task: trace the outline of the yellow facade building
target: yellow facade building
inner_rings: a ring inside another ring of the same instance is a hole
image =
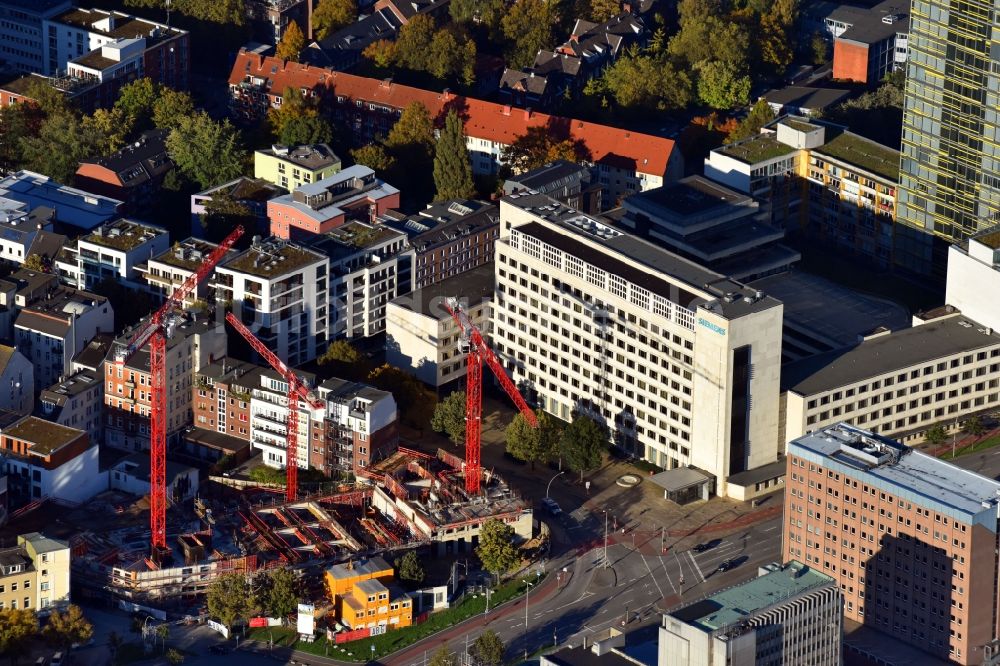
[[[291,192],[304,184],[317,182],[335,174],[341,170],[341,159],[325,144],[293,146],[273,146],[269,149],[254,151],[254,177],[266,180]]]
[[[0,550],[0,609],[29,609],[44,613],[54,608],[64,607],[70,600],[70,549],[67,543],[46,537],[36,532],[18,536],[17,546]]]
[[[391,628],[399,628],[409,626],[413,623],[413,606],[412,599],[404,593],[395,593],[378,580],[373,579],[355,583],[349,595],[343,597],[338,618],[341,623],[353,629],[387,626]]]

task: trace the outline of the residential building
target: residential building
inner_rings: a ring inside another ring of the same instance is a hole
[[[982,664],[986,652],[998,637],[996,578],[1000,569],[996,547],[1000,483],[860,428],[841,422],[788,443],[782,546],[784,559],[797,559],[835,579],[844,595],[844,619],[862,623],[955,664]]]
[[[66,74],[76,78],[96,80],[102,84],[103,106],[111,106],[121,87],[132,80],[145,77],[156,83],[182,90],[188,87],[191,64],[189,35],[186,31],[119,12],[100,9],[73,8],[43,21],[43,37],[37,46],[42,52],[44,67],[40,71],[50,76]]]
[[[701,486],[718,494],[747,497],[747,471],[756,469],[754,486],[778,459],[778,409],[783,305],[772,298],[630,234],[622,232],[543,195],[526,194],[501,199],[501,236],[496,245],[496,300],[491,307],[493,347],[529,400],[564,421],[580,412],[607,424],[621,450],[668,469],[695,468],[704,477]]]
[[[499,234],[499,211],[496,205],[477,202],[456,200],[435,203],[406,221],[408,227],[411,219],[414,226],[426,226],[427,230],[412,235],[409,242],[413,252],[413,268],[412,289],[419,289],[492,263],[494,254],[494,243]]]
[[[920,274],[943,274],[946,244],[960,241],[1000,221],[1000,180],[995,175],[1000,169],[1000,147],[992,139],[1000,129],[1000,121],[994,112],[1000,103],[997,82],[1000,54],[990,47],[992,30],[1000,28],[1000,17],[993,15],[991,6],[976,3],[965,5],[934,0],[911,7],[903,123],[898,220],[902,223],[896,235],[895,253],[905,268]]]
[[[844,597],[835,579],[815,569],[793,560],[785,564],[762,567],[755,578],[720,591],[664,615],[659,631],[658,666],[713,666],[721,663],[736,666],[780,666],[784,664],[811,664],[817,666],[838,666],[842,663],[841,646],[843,635],[842,624]]]
[[[22,308],[15,318],[14,327],[15,346],[33,364],[35,385],[40,387],[52,385],[65,376],[72,374],[71,365],[73,359],[98,333],[114,331],[114,311],[106,298],[92,293],[63,287],[57,287],[47,292],[44,297]]]
[[[110,488],[138,496],[146,496],[150,494],[150,456],[142,451],[125,457],[112,465],[108,472]],[[168,460],[166,460],[166,489],[168,498],[173,502],[179,503],[197,496],[199,485],[199,471],[195,468]]]
[[[747,193],[766,203],[772,223],[787,230],[791,234],[803,234],[824,247],[830,246],[881,267],[894,265],[893,239],[898,230],[895,223],[899,165],[898,151],[851,133],[843,127],[800,117],[787,116],[770,123],[759,135],[712,150],[705,162],[705,176],[740,192]]]
[[[895,332],[880,329],[854,347],[831,351],[788,364],[782,370],[786,442],[844,420],[878,433],[905,441],[922,441],[928,428],[941,423],[956,431],[969,416],[995,411],[1000,405],[1000,334],[952,310],[918,325]]]
[[[646,31],[641,17],[625,13],[598,24],[578,18],[569,38],[565,43],[551,51],[539,49],[532,67],[517,70],[508,68],[503,72],[498,96],[501,102],[517,106],[541,109],[563,102],[566,97],[576,98],[590,79],[600,75],[620,54],[633,45],[640,46],[644,44]]]
[[[191,213],[192,217],[191,235],[195,238],[205,238],[207,230],[205,217],[211,207],[213,198],[218,197],[224,201],[230,200],[245,207],[248,212],[248,231],[252,228],[257,235],[267,235],[269,227],[267,211],[267,201],[285,193],[283,189],[263,179],[253,179],[246,177],[241,177],[222,185],[216,186],[192,195]]]
[[[25,256],[37,254],[46,270],[54,271],[55,261],[62,249],[67,244],[68,239],[65,235],[54,233],[47,231],[43,228],[38,230]]]
[[[508,195],[526,191],[547,195],[569,206],[591,215],[602,211],[601,188],[595,185],[591,170],[584,165],[576,164],[563,159],[559,159],[532,170],[506,179],[503,188],[503,194]]]
[[[398,590],[387,587],[378,580],[373,579],[355,583],[349,593],[341,598],[341,608],[338,618],[340,622],[351,629],[382,627],[394,629],[410,626],[413,621],[413,602],[409,595]]]
[[[57,424],[85,431],[89,437],[90,441],[99,443],[103,441],[103,428],[104,422],[102,409],[104,402],[104,387],[102,373],[98,370],[80,369],[60,381],[41,391],[35,415]]]
[[[260,383],[251,389],[250,409],[251,443],[252,447],[261,451],[264,464],[276,468],[286,468],[288,451],[287,424],[289,417],[287,381],[274,370],[266,369],[259,374],[254,374]],[[325,405],[314,407],[298,399],[296,417],[298,422],[295,461],[299,468],[305,469],[309,467],[311,448],[323,446],[326,440],[325,415]],[[298,372],[298,376],[310,386],[315,386],[315,374]]]
[[[321,399],[326,402],[325,422],[326,438],[318,447],[314,441],[310,446],[309,459],[310,466],[327,474],[337,471],[354,471],[369,466],[372,461],[389,455],[398,445],[398,414],[395,399],[391,392],[380,390],[362,383],[330,378],[319,384],[317,391]]]
[[[78,504],[107,489],[107,476],[98,469],[98,443],[91,442],[86,432],[57,424],[32,416],[26,416],[0,432],[0,468],[7,472],[10,509],[36,500],[49,499],[71,504]]]
[[[1000,227],[990,227],[970,237],[966,243],[953,245],[949,249],[946,288],[946,303],[955,307],[966,316],[992,330],[1000,330],[1000,307],[993,295],[993,290],[1000,287]]]
[[[26,204],[28,211],[43,207],[54,211],[55,230],[60,232],[71,231],[75,234],[84,231],[90,231],[104,223],[119,217],[123,205],[122,201],[89,193],[60,184],[43,175],[22,169],[0,180],[0,197]]]
[[[329,258],[329,271],[330,339],[368,337],[385,330],[386,304],[399,294],[410,290],[412,258],[406,234],[383,225],[369,225],[355,220],[315,238],[309,245],[312,250]]]
[[[289,194],[276,197],[267,202],[267,210],[271,225],[271,234],[284,239],[305,239],[317,234],[324,234],[341,226],[349,219],[357,219],[372,223],[381,215],[399,206],[399,190],[376,177],[373,170],[363,165],[355,165],[319,181],[301,185]],[[286,182],[283,175],[280,182]]]
[[[37,102],[37,84],[43,84],[42,90],[46,87],[50,88],[67,102],[84,113],[91,113],[96,109],[101,85],[93,80],[76,78],[68,76],[50,77],[34,72],[29,74],[0,77],[0,106],[33,101]]]
[[[799,253],[781,243],[785,235],[784,229],[769,223],[769,212],[746,194],[731,190],[702,176],[693,175],[674,183],[633,195],[624,200],[622,208],[606,215],[619,227],[663,246],[700,265],[738,280],[747,281],[787,271],[802,257]]]
[[[177,242],[167,250],[158,256],[150,257],[148,261],[135,267],[137,272],[142,275],[150,291],[164,299],[168,297],[201,267],[207,258],[219,245],[196,238],[188,238],[183,241]],[[206,281],[201,281],[185,298],[183,302],[185,308],[191,308],[198,304],[205,305],[214,295]],[[234,256],[236,251],[230,250],[226,256]]]
[[[195,427],[216,432],[247,442],[251,441],[250,406],[251,390],[260,386],[260,376],[267,368],[227,357],[215,360],[201,368],[195,375],[192,399]]]
[[[299,26],[306,38],[310,39],[312,35],[311,20],[314,4],[313,0],[250,0],[245,6],[249,22],[254,31],[254,38],[266,44],[277,45],[281,40],[289,24],[294,22]]]
[[[833,79],[867,84],[873,86],[878,85],[888,74],[904,69],[908,54],[909,7],[900,5],[893,0],[885,0],[872,6],[838,5],[825,15],[824,20],[828,31],[833,38]]]
[[[96,227],[92,232],[77,239],[75,243],[66,246],[55,262],[63,283],[81,289],[96,288],[104,279],[115,281],[136,289],[146,289],[146,283],[139,267],[152,256],[156,256],[167,251],[169,244],[169,233],[163,228],[132,220],[121,218]]]
[[[229,81],[234,109],[245,116],[259,117],[278,104],[284,88],[291,86],[306,91],[308,98],[316,97],[329,109],[336,125],[351,128],[356,143],[366,143],[387,134],[406,106],[415,101],[422,102],[439,124],[449,108],[461,109],[474,174],[495,175],[500,169],[503,149],[532,128],[544,128],[556,138],[571,140],[587,155],[585,162],[595,165],[604,203],[610,206],[631,193],[653,188],[681,177],[684,171],[683,158],[672,140],[638,132],[539,113],[445,92],[435,92],[394,83],[266,57],[242,49],[236,58]]]
[[[335,613],[338,609],[338,598],[342,598],[349,593],[357,583],[372,580],[384,582],[392,582],[394,575],[394,568],[380,557],[373,558],[333,565],[324,572],[324,579],[327,590],[334,605]]]
[[[29,2],[25,0],[4,0],[0,5],[0,60],[6,69],[26,73],[44,71],[46,62],[41,46],[46,34],[42,27],[44,22],[69,10],[73,5],[72,0],[45,0],[41,2]]]
[[[332,339],[330,312],[330,262],[327,256],[274,237],[254,242],[250,248],[216,266],[214,284],[208,285],[216,291],[216,298],[233,303],[233,311],[252,327],[256,336],[290,366],[297,366],[312,360],[325,348],[327,340]]]
[[[144,133],[134,142],[127,145],[111,155],[82,161],[75,174],[74,184],[81,189],[125,202],[125,211],[134,212],[149,206],[158,192],[165,176],[174,166],[168,155],[165,142],[168,132],[164,130],[151,130]]]
[[[115,448],[137,451],[149,449],[149,418],[152,401],[152,380],[150,372],[149,342],[138,350],[122,365],[116,361],[116,354],[125,347],[134,333],[134,329],[127,329],[115,341],[106,361],[103,373],[106,378],[104,443]],[[192,390],[195,373],[214,360],[224,357],[227,351],[227,338],[223,323],[204,318],[196,319],[191,315],[174,322],[167,339],[164,365],[167,373],[167,389],[165,424],[168,441],[178,441],[180,431],[193,422]]]
[[[0,549],[0,610],[17,609],[31,609],[42,615],[49,614],[51,610],[64,608],[70,601],[71,553],[68,543],[34,532],[17,536],[17,546]]]
[[[0,279],[0,339],[13,340],[15,336],[14,323],[22,308],[44,297],[58,287],[58,281],[57,276],[46,273],[40,273],[22,268],[14,272],[5,279]]]
[[[495,270],[492,263],[425,287],[416,289],[389,302],[386,311],[386,325],[385,360],[389,365],[405,370],[443,394],[451,387],[458,388],[465,377],[467,356],[462,347],[463,335],[446,306],[449,298],[459,298],[464,311],[485,337],[490,333],[490,304],[493,299]]]
[[[801,86],[788,86],[784,88],[772,90],[764,94],[763,98],[768,103],[775,115],[789,114],[809,117],[822,115],[825,110],[845,101],[850,94],[850,90]]]
[[[7,264],[23,264],[29,254],[36,237],[45,229],[53,229],[54,211],[44,207],[29,209],[27,204],[0,196],[0,260]]]
[[[24,415],[32,412],[34,397],[34,370],[30,361],[15,348],[5,345],[0,345],[0,409]]]
[[[334,175],[341,170],[341,160],[326,144],[286,146],[275,145],[268,149],[254,151],[254,178],[263,179],[288,191],[293,191],[304,184],[315,183]]]

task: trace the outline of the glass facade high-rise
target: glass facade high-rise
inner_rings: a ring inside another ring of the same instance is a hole
[[[1000,25],[993,3],[964,0],[913,0],[911,9],[898,210],[894,255],[895,264],[920,273],[941,272],[944,260],[941,241],[956,242],[1000,221],[1000,144],[997,131],[1000,108]]]

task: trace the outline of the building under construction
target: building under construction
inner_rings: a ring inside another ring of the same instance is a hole
[[[467,494],[463,473],[464,461],[440,449],[435,456],[402,447],[386,459],[366,469],[356,485],[343,485],[334,493],[321,493],[286,502],[283,494],[252,487],[227,493],[227,499],[198,499],[195,516],[175,507],[168,516],[167,541],[173,558],[156,563],[148,555],[149,530],[126,518],[101,527],[82,515],[71,521],[93,527],[72,537],[74,581],[86,594],[118,598],[159,608],[177,608],[185,602],[193,603],[219,575],[236,571],[248,572],[279,566],[307,568],[422,546],[432,546],[437,554],[470,552],[477,542],[480,526],[493,517],[509,523],[522,540],[532,537],[532,511],[529,503],[517,497],[498,476],[486,472],[478,497]],[[122,495],[114,493],[103,495],[85,510],[106,516],[121,513]]]

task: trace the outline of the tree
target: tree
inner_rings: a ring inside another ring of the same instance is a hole
[[[737,65],[741,68],[745,66],[748,54],[751,50],[750,30],[746,25],[726,19],[725,13],[718,0],[682,0],[678,3],[679,29],[670,40],[667,49],[670,55],[692,66],[708,60],[719,60]]]
[[[621,4],[619,0],[590,0],[590,20],[597,23],[603,23],[621,14],[622,10]]]
[[[503,658],[505,650],[505,646],[499,635],[491,629],[487,629],[476,639],[471,647],[470,652],[473,660],[476,666],[500,666],[503,662]]]
[[[399,579],[413,584],[418,585],[424,580],[425,574],[423,567],[415,551],[407,551],[401,558],[397,559],[395,563]]]
[[[457,656],[445,645],[443,645],[433,654],[430,661],[428,662],[429,666],[459,666],[459,661]]]
[[[170,634],[170,626],[166,623],[161,623],[155,627],[154,631],[156,638],[161,639],[161,650],[165,652],[165,641],[169,638]]]
[[[428,14],[418,14],[410,19],[408,23],[400,28],[396,42],[396,56],[395,60],[400,66],[417,71],[429,71],[431,45],[435,32],[434,20]]]
[[[318,365],[339,364],[346,366],[350,366],[358,364],[364,361],[365,357],[358,351],[356,347],[346,340],[336,340],[328,345],[326,351],[317,359]]]
[[[515,532],[513,527],[496,518],[491,518],[481,525],[479,537],[479,545],[476,549],[476,553],[486,570],[498,576],[511,570],[520,560],[518,549],[514,544]]]
[[[281,144],[289,146],[307,144],[327,143],[333,140],[333,133],[331,125],[323,119],[317,116],[302,116],[290,118],[286,121],[278,138]]]
[[[312,23],[315,39],[321,40],[354,22],[358,15],[358,8],[356,0],[320,0],[312,15]]]
[[[713,108],[723,110],[746,105],[749,100],[751,81],[749,76],[741,76],[736,67],[731,64],[720,61],[706,61],[699,66],[699,72],[697,89],[700,100],[705,104]]]
[[[829,42],[825,39],[821,33],[817,32],[812,35],[810,46],[814,65],[822,65],[826,63],[829,58]]]
[[[773,110],[764,98],[760,98],[753,106],[745,119],[739,123],[733,131],[727,136],[727,141],[732,142],[755,136],[765,124],[773,120],[775,116]]]
[[[604,451],[608,445],[608,434],[606,428],[589,417],[582,414],[577,414],[571,424],[563,431],[560,442],[560,450],[567,465],[571,470],[580,472],[581,483],[584,473],[599,467],[602,461]]]
[[[299,600],[299,579],[295,572],[289,569],[277,568],[266,573],[266,589],[263,606],[273,617],[284,618],[296,610]]]
[[[935,446],[941,444],[947,439],[947,433],[944,427],[940,424],[933,425],[925,433],[925,440],[928,445]]]
[[[185,658],[184,654],[176,649],[172,648],[166,652],[165,657],[168,663],[175,666],[184,662]]]
[[[161,86],[159,90],[159,95],[153,105],[152,114],[153,125],[158,128],[170,130],[178,126],[182,118],[189,117],[196,112],[192,98],[188,93]]]
[[[460,199],[475,196],[475,188],[472,177],[471,162],[466,142],[462,120],[454,110],[450,110],[445,119],[445,124],[436,145],[433,172],[436,191],[435,200]]]
[[[507,9],[505,0],[453,0],[449,4],[450,15],[456,23],[469,25],[476,24],[482,26],[487,30],[489,40],[493,42],[499,41],[501,35],[500,31],[502,19]]]
[[[82,643],[88,641],[93,635],[93,626],[84,616],[80,607],[76,605],[69,605],[65,612],[53,611],[43,633],[44,637],[49,641],[67,649],[72,643]]]
[[[125,113],[119,109],[96,109],[92,115],[83,117],[81,121],[80,130],[87,138],[87,143],[92,145],[96,155],[108,155],[117,151],[125,145],[129,128]]]
[[[0,609],[0,654],[9,656],[13,662],[25,651],[30,640],[38,632],[38,622],[33,609]]]
[[[22,140],[37,133],[42,119],[42,112],[36,104],[28,102],[0,107],[0,169],[7,171],[15,171],[21,167],[23,158],[22,153]]]
[[[430,114],[426,106],[419,101],[415,101],[406,106],[391,130],[385,143],[390,149],[394,149],[415,146],[425,150],[429,154],[434,145],[433,124]]]
[[[207,593],[207,612],[229,629],[239,619],[247,619],[254,613],[255,609],[253,598],[246,576],[240,573],[230,573],[218,577],[209,587]]]
[[[232,180],[243,174],[246,168],[247,156],[241,144],[239,133],[227,120],[220,123],[213,120],[204,112],[199,112],[191,116],[183,118],[167,137],[166,144],[169,153],[179,171],[203,189]]]
[[[50,272],[50,267],[47,266],[41,255],[35,254],[29,254],[24,262],[23,266],[25,269],[41,273],[46,273]]]
[[[50,116],[44,121],[37,136],[22,138],[20,146],[25,167],[48,176],[61,183],[70,183],[81,161],[95,155],[97,151],[93,142],[94,132],[84,131],[76,117],[70,113],[61,112]]]
[[[305,37],[297,22],[293,20],[289,22],[281,39],[276,47],[275,56],[280,59],[285,60],[297,61],[301,52],[305,46]]]
[[[556,159],[563,159],[573,162],[586,158],[579,153],[577,144],[568,139],[561,140],[545,127],[535,126],[528,128],[526,132],[501,150],[501,158],[505,166],[515,174],[522,173],[541,166]]]
[[[378,67],[382,69],[386,69],[392,66],[396,62],[397,56],[397,51],[396,42],[384,39],[380,39],[368,45],[363,51],[362,56],[372,61]]]
[[[963,424],[963,432],[969,435],[977,438],[983,435],[986,429],[980,416],[975,416],[966,420]]]
[[[431,410],[435,403],[433,394],[413,376],[397,368],[385,364],[376,368],[369,373],[367,382],[375,387],[392,393],[400,412],[409,424],[422,429],[427,424],[431,417]]]
[[[367,166],[375,171],[378,175],[383,175],[394,168],[395,164],[395,159],[387,151],[383,145],[375,143],[351,151],[351,156],[355,163]]]
[[[279,141],[285,133],[288,125],[294,121],[307,118],[318,118],[319,114],[318,105],[314,99],[304,97],[300,89],[296,87],[286,87],[282,93],[282,104],[278,107],[269,109],[267,119],[270,128],[275,139]]]
[[[465,441],[466,431],[466,391],[454,391],[436,405],[431,421],[431,426],[434,431],[447,434],[451,442],[457,445]]]
[[[129,128],[141,131],[150,127],[154,106],[159,94],[158,87],[150,78],[145,77],[131,82],[121,88],[113,108],[122,112],[128,124]]]
[[[427,107],[417,101],[406,106],[387,137],[385,144],[396,163],[388,179],[395,184],[405,193],[409,192],[411,197],[418,193],[433,191],[433,167],[434,131],[433,122]]]
[[[505,430],[505,439],[506,451],[516,459],[531,463],[532,470],[536,462],[544,463],[552,459],[556,456],[563,426],[561,421],[541,410],[536,410],[537,427],[532,427],[521,413],[516,414]]]
[[[560,21],[556,2],[547,0],[517,0],[506,12],[501,19],[501,26],[504,36],[514,44],[508,57],[508,66],[512,68],[522,68],[532,64],[538,51],[551,45],[554,41],[554,26]]]
[[[665,57],[640,52],[633,48],[625,53],[606,69],[603,75],[590,81],[585,88],[585,93],[591,96],[610,95],[620,107],[628,109],[641,108],[651,110],[683,109],[692,102],[693,86],[689,74],[677,68]]]
[[[453,32],[446,29],[435,31],[430,44],[430,51],[427,64],[427,71],[433,76],[439,79],[446,79],[455,72],[461,73],[461,60],[463,52],[458,40]]]

